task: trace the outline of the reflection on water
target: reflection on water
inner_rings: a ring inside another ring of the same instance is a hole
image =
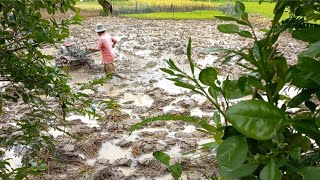
[[[23,156],[16,156],[14,152],[14,150],[9,149],[11,150],[6,150],[3,156],[3,159],[7,159],[7,160],[10,164],[11,168],[14,169],[18,168],[22,166],[22,161],[21,163],[22,157]]]
[[[133,104],[137,106],[143,106],[150,107],[154,101],[150,96],[143,94],[138,94],[126,93],[122,96],[124,97],[120,100],[120,103],[129,102],[127,101],[131,101],[135,102]]]
[[[98,123],[97,119],[95,119],[91,117],[90,117],[87,115],[83,116],[79,115],[72,115],[68,117],[66,117],[67,122],[68,121],[79,120],[83,123],[88,125],[90,127],[101,127],[98,124]]]

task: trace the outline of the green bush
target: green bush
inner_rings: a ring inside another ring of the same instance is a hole
[[[61,42],[61,40],[69,36],[69,25],[79,23],[81,19],[74,7],[76,1],[72,0],[39,1],[21,0],[17,1],[0,1],[0,71],[0,115],[5,121],[5,125],[1,124],[0,135],[0,179],[22,179],[31,175],[40,175],[46,168],[46,162],[43,162],[39,156],[44,152],[54,153],[55,148],[53,136],[47,132],[51,129],[63,131],[60,127],[69,125],[65,118],[69,113],[96,116],[93,100],[86,94],[81,92],[85,89],[91,89],[94,85],[104,83],[106,78],[94,80],[87,84],[80,85],[79,88],[71,88],[68,84],[69,77],[64,73],[55,67],[49,64],[52,57],[42,54],[41,49],[45,46]],[[22,155],[22,167],[16,168],[11,167],[4,155],[5,150],[18,149],[15,155]],[[63,18],[61,21],[53,18],[49,19],[43,17],[42,13],[46,10],[48,14],[53,15],[57,12],[63,13],[70,10],[74,11],[75,15],[69,18]],[[8,113],[5,107],[13,107],[20,106],[13,114]],[[108,101],[104,103],[111,107]]]
[[[248,17],[244,4],[238,1],[234,4],[237,17],[215,16],[219,19],[230,23],[218,25],[218,30],[224,33],[237,34],[252,41],[252,45],[241,50],[223,49],[208,49],[212,51],[226,53],[225,62],[237,57],[236,64],[252,72],[235,79],[226,79],[220,82],[217,77],[218,71],[212,67],[202,69],[199,76],[195,76],[195,65],[191,57],[191,38],[189,42],[187,52],[188,60],[190,64],[191,75],[183,71],[171,60],[167,61],[169,68],[162,68],[163,71],[172,76],[169,80],[173,81],[175,85],[188,89],[207,98],[218,112],[214,114],[212,124],[192,117],[178,116],[166,116],[149,118],[133,126],[131,130],[139,128],[148,123],[159,120],[180,120],[200,125],[202,132],[210,133],[218,144],[216,159],[220,169],[221,179],[286,179],[290,180],[297,179],[314,180],[319,178],[320,172],[320,152],[319,148],[320,142],[320,110],[319,106],[320,94],[320,26],[307,22],[311,20],[319,20],[319,2],[306,0],[294,1],[278,0],[274,10],[274,16],[271,27],[265,31],[265,35],[259,39]],[[287,59],[278,50],[278,38],[284,32],[290,32],[294,38],[307,42],[309,46],[297,56],[298,62],[290,67],[287,63]],[[183,167],[170,164],[170,158],[167,154],[157,152],[153,156],[167,166],[175,179],[179,179]],[[280,91],[288,85],[299,89],[299,93],[293,98],[285,97]],[[241,100],[237,103],[232,103],[230,100],[246,96],[251,93],[252,100]],[[279,22],[286,9],[290,11],[290,18]],[[223,102],[217,100],[223,98]]]

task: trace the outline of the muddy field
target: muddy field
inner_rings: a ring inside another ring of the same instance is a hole
[[[238,36],[220,33],[215,29],[219,21],[171,20],[137,20],[125,18],[109,17],[96,17],[85,20],[81,26],[72,26],[71,31],[72,39],[84,44],[97,41],[98,35],[93,31],[97,22],[107,25],[107,31],[118,39],[116,50],[118,57],[116,63],[117,73],[125,77],[125,79],[120,79],[115,77],[99,88],[99,93],[90,93],[97,100],[116,100],[121,106],[121,112],[108,112],[102,122],[81,116],[73,115],[67,118],[74,126],[66,127],[68,131],[81,137],[83,141],[78,141],[53,130],[50,132],[56,137],[58,149],[61,158],[58,162],[53,160],[49,162],[49,169],[42,179],[133,179],[172,179],[167,169],[152,157],[152,151],[161,150],[170,154],[174,161],[180,161],[184,168],[183,179],[201,179],[207,175],[219,175],[214,160],[206,157],[212,156],[215,152],[180,155],[196,148],[201,144],[212,141],[210,137],[205,134],[198,132],[194,126],[179,122],[157,122],[141,130],[136,131],[129,137],[127,130],[132,124],[148,117],[165,114],[183,114],[210,118],[214,110],[204,98],[174,86],[158,68],[166,67],[166,61],[170,58],[180,65],[184,70],[188,71],[188,64],[186,60],[186,48],[189,36],[193,41],[192,45],[193,59],[199,68],[213,66],[217,68],[222,78],[228,76],[232,79],[246,72],[235,66],[232,62],[222,65],[217,54],[206,52],[205,48],[232,48],[239,49],[251,43],[247,40]],[[100,52],[93,54],[96,65],[93,69],[83,68],[70,72],[72,79],[69,83],[73,86],[80,82],[85,82],[103,76]],[[301,51],[304,45],[285,35],[281,39],[281,49],[289,59],[289,62],[296,62],[295,55]],[[58,51],[57,47],[46,47],[42,52],[53,55]],[[256,19],[256,29],[262,28],[260,19]]]

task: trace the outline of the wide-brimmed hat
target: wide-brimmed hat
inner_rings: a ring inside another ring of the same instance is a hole
[[[101,32],[106,31],[106,29],[104,25],[100,23],[99,22],[96,26],[95,32]]]

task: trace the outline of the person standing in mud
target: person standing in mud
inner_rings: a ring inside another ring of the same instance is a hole
[[[115,64],[114,66],[115,57],[116,57],[113,49],[115,46],[117,42],[117,40],[113,37],[110,34],[106,33],[106,29],[104,25],[99,23],[96,26],[95,32],[97,32],[99,36],[99,37],[96,49],[89,49],[87,50],[93,52],[100,51],[101,49],[102,55],[102,62],[104,66],[104,70],[106,74],[106,75],[115,76],[120,78],[123,79],[123,77],[122,77],[115,72]]]

